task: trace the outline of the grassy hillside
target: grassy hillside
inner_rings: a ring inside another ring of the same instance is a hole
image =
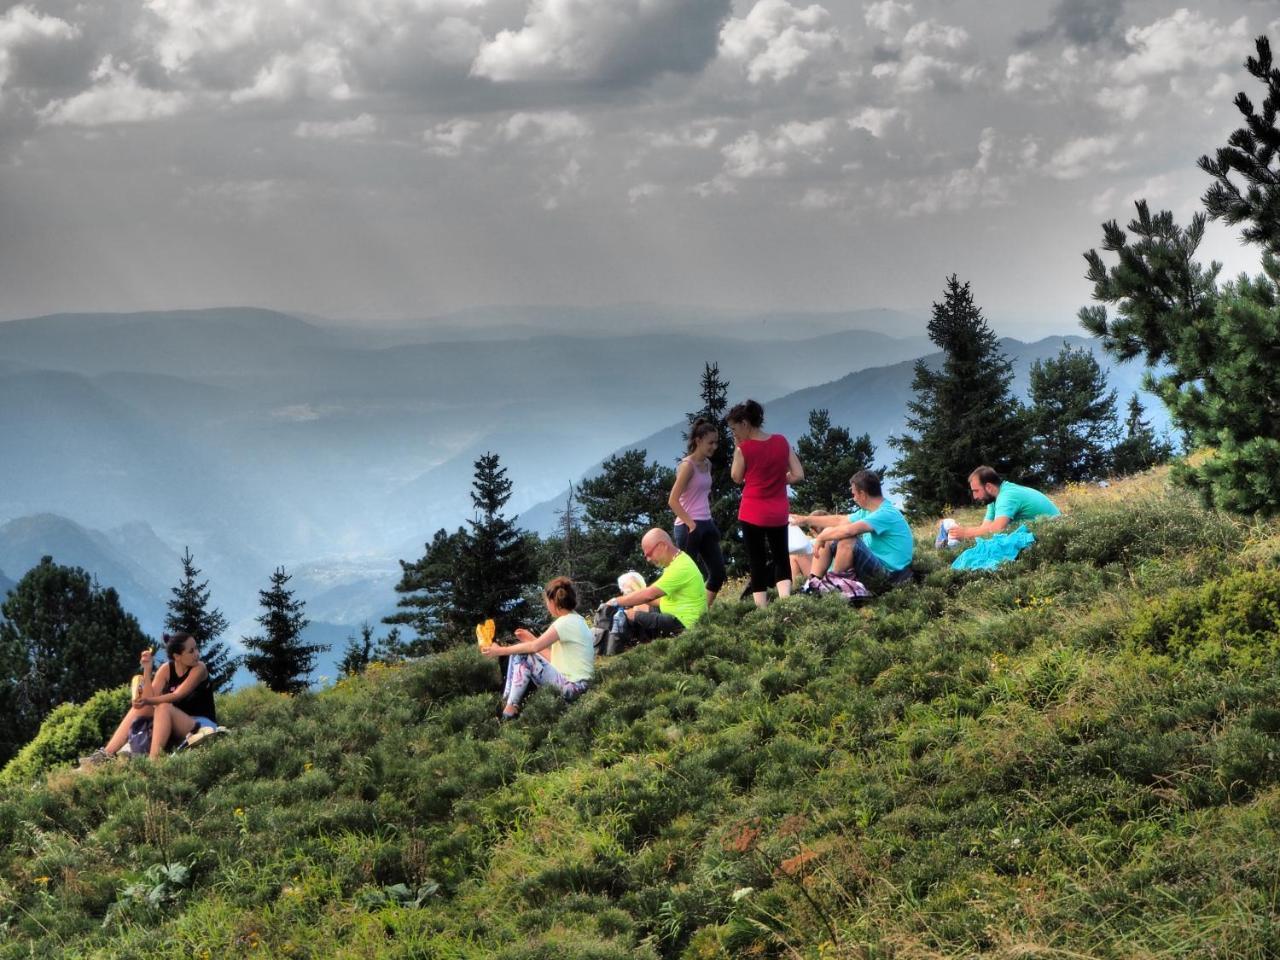
[[[1202,511],[1155,475],[1101,490],[1067,492],[1068,516],[1045,527],[1032,554],[998,575],[955,575],[929,552],[927,580],[853,611],[834,599],[797,598],[760,612],[736,603],[716,606],[706,626],[607,662],[596,687],[570,707],[536,694],[518,724],[498,724],[491,666],[468,649],[344,682],[319,694],[289,698],[247,688],[220,705],[235,735],[156,765],[122,763],[87,775],[56,769],[31,781],[33,758],[0,791],[0,958],[59,957],[610,958],[1273,957],[1280,953],[1280,676],[1280,526],[1241,523]],[[72,748],[51,733],[35,752],[48,760]]]

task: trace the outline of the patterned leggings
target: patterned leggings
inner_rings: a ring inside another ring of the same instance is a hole
[[[514,654],[509,659],[507,674],[503,695],[507,706],[518,706],[525,695],[529,684],[554,687],[566,701],[572,701],[588,687],[589,680],[571,681],[566,678],[548,661],[537,654]]]

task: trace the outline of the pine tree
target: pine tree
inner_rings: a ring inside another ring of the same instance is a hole
[[[48,713],[61,703],[83,701],[100,689],[123,684],[137,669],[139,653],[152,645],[133,616],[122,610],[116,590],[99,586],[84,569],[59,565],[47,556],[25,574],[0,605],[0,764],[33,736]]]
[[[501,512],[511,497],[512,484],[496,453],[487,453],[476,460],[471,499],[477,515],[469,522],[470,550],[460,558],[460,574],[455,602],[462,620],[471,626],[488,618],[493,617],[501,631],[509,631],[522,624],[528,606],[524,597],[525,589],[535,580],[534,554],[526,533]]]
[[[1158,436],[1147,421],[1143,419],[1143,408],[1136,393],[1130,396],[1123,436],[1111,451],[1112,469],[1115,474],[1123,476],[1139,472],[1168,461],[1173,456],[1173,447],[1166,439]]]
[[[279,566],[270,577],[270,588],[259,592],[263,613],[256,619],[263,629],[263,634],[242,638],[246,650],[245,663],[249,670],[271,690],[292,694],[305,690],[318,653],[327,649],[326,645],[307,644],[302,639],[301,633],[311,622],[305,617],[305,602],[296,599],[287,585],[292,578]]]
[[[1277,162],[1280,137],[1276,122],[1280,107],[1280,71],[1273,68],[1269,42],[1265,36],[1256,39],[1257,57],[1248,59],[1246,67],[1268,90],[1260,115],[1243,92],[1234,101],[1246,120],[1214,158],[1202,157],[1199,166],[1214,179],[1203,200],[1210,215],[1231,225],[1244,224],[1243,239],[1263,247],[1261,276],[1242,275],[1218,289],[1219,263],[1205,268],[1194,259],[1207,222],[1204,213],[1196,214],[1184,230],[1167,210],[1152,216],[1146,201],[1137,201],[1137,215],[1124,232],[1113,219],[1103,225],[1103,250],[1115,254],[1118,262],[1109,269],[1096,249],[1085,254],[1095,305],[1080,310],[1081,323],[1118,359],[1143,356],[1149,368],[1146,386],[1158,395],[1169,410],[1171,421],[1194,445],[1210,448],[1212,455],[1175,467],[1174,477],[1198,490],[1206,504],[1243,513],[1280,514],[1280,166]],[[1241,176],[1248,185],[1242,190],[1231,177]],[[1115,306],[1116,316],[1109,317],[1106,304]]]
[[[338,665],[339,673],[344,676],[352,676],[363,672],[373,659],[375,644],[373,637],[373,626],[366,621],[360,626],[360,634],[358,638],[353,634],[348,637],[343,656]]]
[[[411,655],[408,644],[402,640],[400,627],[393,627],[386,635],[377,641],[371,658],[373,662],[392,664],[401,662]]]
[[[1032,469],[1041,482],[1053,486],[1099,478],[1107,473],[1110,465],[1110,449],[1117,437],[1116,412],[1116,392],[1107,390],[1108,377],[1088,350],[1064,347],[1057,357],[1034,362],[1030,371],[1030,395],[1032,403],[1029,418],[1034,455]]]
[[[476,461],[471,499],[476,512],[467,529],[461,528],[451,535],[443,529],[437,531],[421,560],[411,564],[401,560],[402,578],[397,585],[399,613],[385,619],[384,623],[413,625],[418,639],[407,646],[410,653],[421,654],[472,639],[474,625],[492,616],[503,633],[518,627],[527,609],[526,590],[536,577],[534,544],[529,536],[501,512],[511,495],[512,484],[496,453],[487,453]]]
[[[185,549],[181,560],[183,568],[182,579],[171,591],[164,628],[171,633],[188,633],[195,638],[201,652],[201,659],[208,669],[210,682],[214,692],[223,688],[232,680],[241,659],[231,655],[226,645],[217,640],[227,628],[228,622],[218,608],[209,609],[210,592],[207,581],[198,581],[200,570],[196,568],[189,549]]]
[[[854,439],[847,428],[832,426],[828,409],[816,409],[809,411],[808,432],[797,440],[796,451],[805,471],[805,480],[796,487],[792,504],[796,513],[810,513],[819,507],[831,513],[848,513],[852,508],[849,478],[860,469],[872,469],[876,451],[868,433]],[[883,474],[883,466],[876,472]]]
[[[1027,432],[1023,408],[1011,394],[1012,366],[973,300],[968,282],[960,284],[955,274],[949,277],[942,302],[934,304],[927,334],[943,354],[940,369],[934,371],[923,359],[915,362],[913,384],[915,398],[908,403],[907,434],[889,440],[902,454],[893,471],[906,495],[908,509],[920,513],[935,513],[947,507],[969,502],[967,476],[976,465],[991,465],[1005,475],[1015,474],[1025,466]]]
[[[581,482],[578,495],[586,527],[579,559],[580,576],[589,582],[605,585],[606,592],[611,592],[616,576],[630,568],[645,570],[646,564],[639,547],[640,540],[646,530],[654,526],[666,526],[671,516],[667,501],[674,479],[674,470],[648,460],[646,449],[629,450],[606,459],[599,474]]]
[[[436,532],[419,560],[411,563],[401,560],[402,577],[394,589],[401,596],[397,602],[398,612],[383,619],[385,624],[410,626],[417,637],[407,644],[410,654],[420,655],[461,640],[465,635],[466,625],[457,614],[456,596],[463,559],[471,549],[470,537],[465,529],[460,528],[452,533],[442,528]]]

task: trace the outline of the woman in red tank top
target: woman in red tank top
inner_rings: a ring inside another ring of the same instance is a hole
[[[733,406],[726,418],[735,440],[735,449],[731,469],[732,480],[744,486],[738,516],[749,561],[753,597],[757,606],[766,606],[769,585],[775,585],[780,597],[789,596],[791,587],[790,566],[787,545],[787,522],[789,510],[786,485],[803,480],[803,468],[785,437],[779,434],[767,434],[762,429],[764,414],[762,406],[753,399]]]

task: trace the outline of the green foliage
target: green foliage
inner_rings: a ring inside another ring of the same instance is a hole
[[[1113,220],[1103,224],[1103,250],[1116,254],[1117,263],[1109,269],[1094,249],[1085,255],[1097,305],[1080,310],[1081,323],[1115,356],[1125,359],[1142,355],[1150,368],[1148,382],[1169,409],[1173,423],[1189,435],[1192,445],[1212,448],[1212,455],[1181,468],[1176,476],[1199,491],[1207,504],[1242,513],[1280,513],[1280,305],[1278,301],[1280,216],[1280,192],[1276,177],[1277,109],[1280,105],[1280,73],[1272,69],[1269,42],[1261,36],[1247,69],[1269,89],[1261,116],[1242,92],[1234,101],[1246,120],[1213,159],[1202,157],[1199,165],[1215,179],[1204,198],[1209,214],[1233,224],[1245,223],[1244,239],[1264,246],[1262,274],[1217,286],[1219,263],[1204,269],[1194,258],[1207,220],[1197,213],[1184,231],[1167,211],[1152,216],[1145,200],[1137,202],[1137,217],[1128,226],[1130,237]],[[1243,192],[1230,177],[1242,175],[1250,185]],[[1116,317],[1108,317],[1107,304],[1115,305]]]
[[[412,625],[418,640],[405,646],[409,653],[422,653],[469,641],[475,624],[491,617],[498,622],[500,630],[508,632],[520,624],[528,604],[523,595],[536,576],[536,548],[532,538],[501,512],[513,489],[497,454],[487,452],[476,461],[471,498],[477,515],[467,523],[471,529],[460,528],[451,535],[441,528],[427,545],[425,555],[413,564],[401,560],[402,578],[396,586],[401,612],[386,618],[385,623]]]
[[[375,648],[375,642],[373,638],[373,626],[366,621],[361,625],[359,639],[354,635],[349,635],[343,656],[338,665],[339,673],[345,676],[356,674],[364,671],[372,660]]]
[[[324,645],[305,644],[300,635],[309,623],[304,612],[306,603],[296,599],[287,586],[292,577],[280,566],[271,575],[270,588],[259,592],[263,612],[256,620],[264,630],[262,634],[242,638],[246,649],[245,663],[249,670],[270,689],[279,692],[296,693],[306,688],[316,655],[326,649]]]
[[[207,581],[198,581],[200,570],[194,566],[194,560],[188,548],[181,559],[183,568],[182,579],[171,591],[164,628],[171,633],[187,633],[195,638],[200,649],[202,662],[206,665],[212,689],[216,692],[230,684],[242,658],[232,656],[227,646],[217,640],[227,628],[228,622],[219,609],[209,607],[210,593]]]
[[[1117,438],[1115,390],[1107,391],[1107,376],[1089,350],[1064,348],[1057,357],[1033,363],[1030,372],[1030,396],[1032,404],[1028,417],[1034,454],[1031,468],[1042,483],[1053,486],[1099,478],[1106,474],[1110,461],[1109,450]]]
[[[1041,542],[1016,564],[988,576],[933,569],[925,586],[900,588],[855,611],[836,598],[793,598],[766,608],[719,602],[696,628],[602,663],[590,690],[572,704],[538,691],[516,724],[495,719],[492,665],[464,647],[395,668],[377,664],[316,694],[283,696],[257,686],[226,695],[218,705],[235,734],[165,759],[0,786],[0,958],[200,958],[204,956],[642,958],[1048,955],[1264,958],[1275,954],[1273,850],[1280,841],[1280,684],[1262,651],[1276,632],[1277,573],[1244,562],[1242,530],[1221,515],[1200,513],[1186,494],[1121,495],[1115,490],[1071,494],[1066,516],[1036,528]],[[1240,635],[1262,659],[1209,655],[1217,631]],[[1192,629],[1197,614],[1211,625],[1170,645],[1174,625]],[[1280,527],[1255,525],[1251,540],[1280,539]],[[162,909],[142,905],[158,885]],[[168,876],[174,864],[190,870],[181,883]]]
[[[1010,391],[1013,374],[1011,365],[972,298],[969,284],[948,276],[943,301],[934,303],[928,328],[930,340],[944,353],[940,371],[932,369],[923,359],[916,362],[913,383],[914,398],[908,405],[907,434],[889,440],[902,453],[893,471],[901,479],[907,507],[913,513],[936,515],[947,507],[968,502],[967,475],[979,465],[991,465],[1004,476],[1015,476],[1027,463],[1027,432],[1023,408]]]
[[[868,434],[853,438],[847,428],[832,426],[827,409],[810,410],[808,421],[809,431],[796,441],[796,451],[805,471],[805,479],[797,488],[791,504],[796,513],[818,512],[818,508],[831,513],[846,513],[852,510],[849,486],[852,475],[862,469],[873,469],[882,477],[885,471],[883,467],[875,468],[873,464],[876,452]]]
[[[133,616],[122,610],[115,589],[99,587],[85,570],[58,565],[45,556],[37,566],[28,571],[0,605],[0,762],[6,761],[37,732],[43,719],[60,704],[86,700],[100,688],[123,683],[133,671],[140,651],[151,645]]]
[[[1129,635],[1132,640],[1157,651],[1216,668],[1273,669],[1280,655],[1280,571],[1267,569],[1240,572],[1192,590],[1180,591],[1155,601],[1136,617]]]
[[[70,763],[105,743],[129,708],[129,687],[123,686],[97,692],[83,704],[66,703],[54,709],[44,720],[38,732],[0,771],[0,783],[27,783],[51,769]]]
[[[1147,421],[1143,419],[1143,408],[1135,392],[1129,399],[1123,437],[1116,443],[1111,452],[1112,470],[1117,476],[1125,476],[1137,473],[1168,462],[1173,455],[1173,448],[1167,439],[1158,436]]]

